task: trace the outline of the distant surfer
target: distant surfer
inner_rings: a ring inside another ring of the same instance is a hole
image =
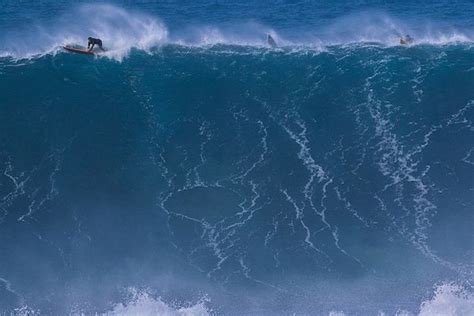
[[[403,45],[407,45],[412,44],[414,43],[414,39],[409,35],[407,34],[405,37],[401,37],[400,40],[400,44]]]
[[[87,47],[89,51],[93,51],[92,50],[96,44],[102,51],[106,51],[105,50],[102,46],[102,40],[97,38],[88,37],[88,45]]]
[[[277,45],[275,41],[271,35],[269,33],[267,36],[267,42],[270,47],[275,48],[277,47]]]

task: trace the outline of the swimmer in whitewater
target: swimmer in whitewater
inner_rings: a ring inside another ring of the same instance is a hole
[[[270,47],[275,48],[277,47],[277,45],[275,41],[271,35],[269,34],[267,34],[267,42]]]
[[[87,47],[89,51],[93,51],[92,50],[96,44],[102,51],[106,51],[105,50],[102,46],[102,40],[97,38],[88,37],[88,45]]]
[[[408,34],[404,37],[401,37],[400,40],[400,44],[403,45],[413,44],[414,43],[414,39],[409,35]]]

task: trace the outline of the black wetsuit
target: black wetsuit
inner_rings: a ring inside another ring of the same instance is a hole
[[[275,41],[271,35],[267,35],[267,42],[270,47],[275,48],[277,47],[277,45]]]
[[[88,41],[88,49],[91,50],[92,50],[95,45],[99,45],[97,46],[102,50],[104,50],[102,46],[102,42],[101,39],[93,38],[89,38]]]

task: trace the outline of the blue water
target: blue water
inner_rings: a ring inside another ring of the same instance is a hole
[[[31,315],[106,314],[145,315],[470,315],[474,314],[474,21],[474,4],[469,1],[370,2],[260,1],[120,1],[98,4],[63,1],[4,1],[0,1],[0,276],[0,315]],[[108,52],[96,58],[63,52],[60,45],[84,45],[88,36],[101,37]],[[409,33],[416,39],[414,46],[398,46],[399,36]],[[266,47],[266,34],[274,36],[279,48]]]

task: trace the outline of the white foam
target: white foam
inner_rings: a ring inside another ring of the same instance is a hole
[[[18,307],[20,308],[15,308],[11,314],[11,315],[22,316],[29,316],[40,315],[40,311],[36,310],[33,309],[25,305],[26,306]]]
[[[63,16],[46,25],[35,25],[28,28],[4,34],[7,40],[9,36],[16,38],[14,41],[4,40],[5,47],[0,43],[0,55],[4,56],[8,55],[15,58],[27,58],[54,52],[61,46],[68,45],[76,45],[87,46],[87,37],[101,38],[108,52],[103,55],[120,60],[126,56],[132,48],[138,48],[146,51],[166,41],[168,36],[167,28],[158,19],[139,12],[129,11],[109,4],[87,4],[75,8]],[[71,23],[71,21],[80,21],[80,23]]]
[[[371,42],[383,44],[389,46],[399,45],[399,39],[408,34],[412,36],[415,40],[415,44],[427,44],[440,45],[461,42],[472,42],[474,38],[471,31],[462,31],[444,23],[433,23],[427,20],[409,21],[401,20],[381,11],[370,10],[355,13],[338,18],[331,24],[321,30],[319,36],[321,42],[325,45],[336,45],[352,43],[366,43]]]
[[[467,316],[474,315],[474,294],[458,284],[450,282],[452,283],[446,283],[436,286],[432,297],[426,300],[421,303],[418,311],[411,311],[404,309],[400,309],[395,312],[395,316],[416,316],[414,315],[423,316]],[[331,311],[328,316],[342,316],[346,315],[344,311]],[[391,314],[384,311],[379,311],[377,316],[386,316]]]
[[[118,59],[120,59],[127,55],[132,48],[136,48],[147,51],[155,46],[165,42],[168,36],[168,32],[165,26],[157,19],[141,13],[135,12],[130,12],[120,8],[110,5],[100,4],[102,5],[88,5],[82,6],[79,12],[81,16],[88,17],[86,31],[90,36],[101,38],[108,51],[105,55]]]
[[[225,27],[213,25],[205,25],[190,27],[180,30],[169,38],[170,42],[182,45],[203,46],[220,44],[268,47],[266,40],[267,34],[271,35],[279,47],[319,48],[336,45],[342,45],[362,43],[367,44],[376,44],[386,46],[398,46],[400,38],[409,34],[415,39],[414,45],[422,44],[435,45],[442,45],[456,43],[472,43],[474,39],[474,31],[469,29],[461,30],[445,23],[434,23],[428,20],[412,21],[401,20],[381,11],[371,10],[362,11],[336,18],[330,24],[314,29],[301,29],[283,33],[278,31],[274,27],[255,22],[241,23]]]
[[[445,283],[437,287],[432,298],[422,303],[420,309],[419,316],[453,316],[474,315],[474,294],[461,286],[454,283]]]
[[[415,44],[442,45],[457,43],[472,43],[474,39],[474,31],[469,29],[460,30],[449,25],[427,21],[410,22],[397,19],[383,12],[371,11],[360,12],[337,18],[331,24],[314,29],[299,30],[289,33],[278,32],[274,27],[251,21],[239,23],[230,26],[214,25],[201,25],[187,26],[175,30],[170,34],[165,24],[157,17],[137,11],[128,10],[109,4],[85,4],[71,8],[69,12],[42,25],[32,25],[12,30],[5,30],[0,36],[0,57],[31,58],[57,52],[61,46],[72,44],[86,46],[88,36],[101,38],[108,52],[102,55],[120,61],[129,54],[132,48],[140,49],[149,53],[152,48],[167,44],[191,46],[235,45],[239,46],[266,47],[270,49],[266,41],[267,34],[271,35],[279,47],[290,49],[323,49],[328,46],[357,44],[391,46],[399,45],[399,38],[409,33],[415,40]],[[71,21],[80,21],[80,23],[71,23]]]
[[[294,46],[296,43],[283,37],[271,27],[255,22],[249,22],[245,23],[239,23],[229,27],[222,27],[211,25],[205,25],[190,27],[183,30],[179,30],[170,38],[170,42],[173,43],[188,46],[210,46],[219,44],[245,46],[268,47],[267,41],[267,35],[271,35],[279,46]]]
[[[133,288],[129,289],[129,291],[131,298],[127,303],[119,303],[113,307],[113,309],[104,315],[115,315],[132,316],[136,315],[147,316],[154,316],[158,315],[165,316],[192,316],[197,315],[201,316],[210,315],[210,311],[206,308],[204,300],[188,307],[172,307],[161,300],[161,298],[155,298],[145,291],[139,291]]]

